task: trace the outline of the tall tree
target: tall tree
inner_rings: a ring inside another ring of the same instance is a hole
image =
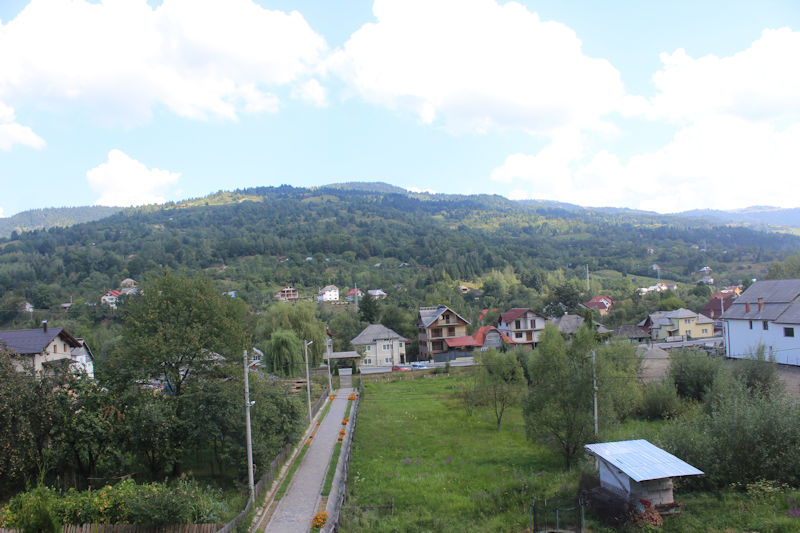
[[[265,354],[270,370],[277,375],[287,377],[296,376],[302,373],[304,361],[303,352],[303,342],[297,338],[291,330],[280,329],[272,333],[271,337],[265,346]]]
[[[309,361],[312,366],[318,366],[322,361],[322,356],[325,350],[325,326],[317,316],[317,309],[314,304],[306,302],[299,302],[294,304],[280,303],[273,305],[259,317],[255,331],[256,344],[263,349],[267,348],[266,343],[276,331],[281,329],[293,331],[297,339],[314,342],[309,347]]]
[[[122,334],[120,354],[112,363],[134,379],[162,379],[168,390],[176,397],[182,393],[184,382],[229,359],[238,360],[248,343],[246,306],[240,300],[221,295],[209,278],[188,276],[167,271],[162,274],[148,279],[143,285],[143,294],[132,298],[127,307],[127,317]]]
[[[359,313],[360,319],[368,324],[376,324],[380,319],[380,309],[377,301],[368,294],[365,294],[359,301]]]
[[[548,324],[542,334],[541,340],[529,361],[529,374],[531,383],[523,411],[528,437],[546,437],[552,441],[565,459],[566,467],[570,468],[583,446],[591,437],[593,429],[592,406],[592,368],[588,354],[576,348],[571,349],[554,325]]]

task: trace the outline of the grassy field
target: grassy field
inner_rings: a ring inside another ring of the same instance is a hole
[[[532,496],[550,498],[557,494],[576,494],[581,469],[564,472],[562,458],[544,446],[526,439],[520,408],[509,410],[498,433],[489,409],[477,409],[470,417],[452,395],[465,383],[465,375],[366,383],[359,410],[350,469],[347,506],[343,511],[340,530],[347,533],[360,531],[523,532],[528,528],[528,505]],[[674,497],[684,503],[684,514],[665,519],[664,532],[800,531],[800,491],[763,486],[709,493],[680,491],[679,484]],[[653,422],[630,419],[603,436],[608,440],[643,438],[655,441],[666,422]],[[590,531],[613,532],[586,516]],[[393,504],[395,509],[364,509]]]
[[[478,410],[470,417],[451,395],[464,383],[465,376],[445,376],[383,383],[367,383],[360,405],[350,468],[348,506],[381,506],[394,504],[394,510],[361,510],[350,507],[344,510],[341,532],[368,531],[522,531],[528,524],[527,505],[534,491],[543,498],[561,490],[575,490],[579,472],[562,472],[562,459],[544,447],[526,440],[520,409],[512,409],[507,415],[499,432],[488,409]]]

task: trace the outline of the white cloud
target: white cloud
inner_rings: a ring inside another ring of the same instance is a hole
[[[0,218],[3,218],[4,216],[4,211],[2,207],[0,207]]]
[[[311,79],[298,87],[292,93],[293,97],[307,101],[319,107],[323,107],[327,105],[327,90],[315,79]]]
[[[154,107],[161,105],[184,117],[201,118],[212,116],[235,119],[240,112],[275,112],[278,100],[272,90],[281,86],[305,83],[327,47],[323,38],[313,31],[298,11],[288,13],[264,9],[251,0],[165,0],[154,9],[143,0],[105,0],[99,3],[82,0],[34,0],[14,19],[0,27],[0,95],[15,101],[28,101],[46,108],[77,104],[88,107],[106,119],[136,123],[148,119]]]
[[[579,144],[567,145],[558,136],[536,155],[512,154],[492,174],[492,180],[506,184],[511,197],[553,199],[585,205],[620,205],[664,212],[671,212],[704,207],[727,209],[757,205],[796,207],[800,191],[800,89],[800,71],[793,66],[800,63],[800,33],[782,30],[764,30],[762,37],[746,50],[728,57],[707,56],[697,59],[691,58],[682,50],[662,55],[663,68],[653,76],[658,93],[647,101],[637,97],[628,98],[629,111],[660,121],[679,125],[671,140],[659,149],[633,155],[625,160],[606,150],[587,150]]]
[[[14,110],[0,101],[0,150],[9,151],[15,144],[19,144],[35,148],[41,148],[45,145],[45,141],[35,133],[29,127],[21,125],[15,121],[15,117]]]
[[[101,164],[87,172],[87,180],[92,189],[101,194],[94,204],[112,206],[128,206],[163,203],[166,201],[164,195],[171,184],[176,184],[181,174],[155,168],[149,169],[142,163],[133,159],[121,151],[113,148],[109,153],[107,162]]]
[[[373,9],[377,22],[365,24],[351,36],[343,48],[333,53],[326,66],[352,85],[367,100],[392,108],[412,111],[425,123],[440,121],[452,130],[481,132],[496,128],[518,128],[532,133],[549,135],[565,128],[603,128],[604,116],[612,111],[625,109],[625,92],[618,72],[608,61],[585,56],[575,32],[561,23],[544,21],[515,1],[500,5],[493,0],[376,0]]]

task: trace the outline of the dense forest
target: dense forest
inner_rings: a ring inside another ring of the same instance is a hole
[[[205,274],[215,281],[220,291],[235,291],[254,313],[262,312],[274,303],[274,293],[284,285],[294,285],[303,297],[313,299],[324,285],[384,290],[390,296],[382,304],[397,321],[402,317],[412,329],[415,309],[421,304],[448,303],[474,321],[481,309],[526,306],[539,310],[568,292],[576,302],[602,292],[617,300],[631,299],[636,287],[654,283],[657,278],[680,282],[682,303],[702,306],[709,291],[694,289],[700,267],[711,266],[718,287],[765,275],[770,264],[798,251],[800,237],[649,213],[616,210],[577,210],[546,204],[512,202],[500,196],[432,195],[411,193],[383,184],[346,184],[312,189],[283,186],[237,190],[166,205],[127,209],[96,221],[15,234],[0,241],[0,327],[25,326],[49,317],[60,323],[72,321],[91,329],[95,324],[119,320],[118,312],[96,305],[104,291],[117,288],[124,277],[139,280],[165,269]],[[29,302],[37,312],[20,313],[22,303]],[[60,308],[64,302],[74,303],[68,312]]]

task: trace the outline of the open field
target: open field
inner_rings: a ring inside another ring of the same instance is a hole
[[[354,439],[347,498],[340,528],[342,532],[373,531],[473,531],[524,532],[528,526],[528,506],[532,496],[550,498],[557,494],[576,494],[582,468],[564,471],[562,458],[541,444],[527,440],[520,408],[513,408],[508,412],[498,433],[488,408],[476,409],[470,417],[452,395],[465,383],[466,375],[456,375],[366,383],[359,410],[359,420]],[[712,492],[686,492],[677,483],[675,498],[685,504],[683,515],[665,518],[664,532],[727,531],[800,531],[800,491],[766,485]],[[608,432],[604,440],[647,439],[657,443],[661,430],[670,422],[629,419]],[[587,524],[591,531],[615,531],[597,524],[587,513]],[[588,471],[591,467],[588,461],[582,467]],[[368,507],[387,506],[379,510]]]

